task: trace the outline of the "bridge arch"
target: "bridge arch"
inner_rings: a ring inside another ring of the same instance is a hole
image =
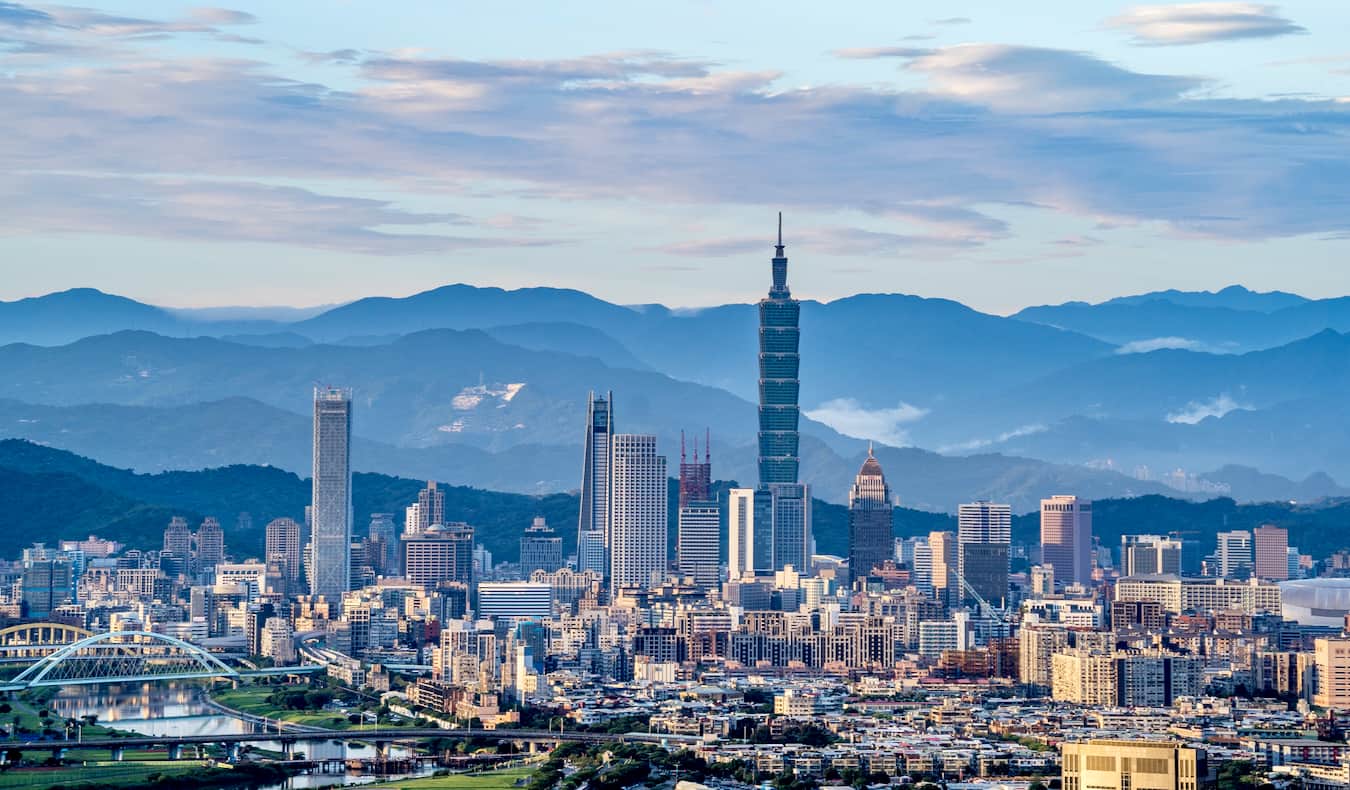
[[[30,622],[10,626],[0,630],[0,647],[37,645],[46,646],[70,644],[92,636],[93,632],[83,628],[62,623],[46,622]]]
[[[41,659],[16,677],[7,686],[39,687],[182,679],[237,678],[240,673],[200,647],[164,634],[142,631],[97,633],[67,645]]]

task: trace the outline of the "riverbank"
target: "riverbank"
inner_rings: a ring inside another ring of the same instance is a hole
[[[267,699],[278,689],[272,686],[241,686],[237,688],[228,688],[213,690],[206,695],[205,701],[228,715],[233,715],[260,723],[264,721],[270,726],[291,726],[312,730],[343,730],[356,729],[358,725],[354,724],[343,714],[327,711],[285,709],[274,704]]]
[[[503,770],[453,774],[415,779],[396,780],[390,783],[400,790],[514,790],[524,784],[534,772],[535,767],[518,767]]]

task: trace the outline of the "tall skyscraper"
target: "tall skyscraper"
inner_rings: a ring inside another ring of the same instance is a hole
[[[171,554],[185,563],[190,556],[192,535],[186,519],[174,515],[171,520],[163,535],[162,554]]]
[[[609,537],[611,590],[627,587],[650,588],[655,574],[658,581],[667,569],[668,499],[666,458],[656,454],[656,438],[649,435],[615,434],[610,437],[610,520]]]
[[[550,573],[558,570],[562,565],[562,548],[561,537],[548,525],[543,517],[535,517],[530,527],[526,529],[519,542],[521,573],[527,577],[536,570],[542,570]]]
[[[958,606],[963,597],[959,587],[957,535],[949,531],[934,531],[929,534],[928,541],[931,555],[930,574],[933,596],[938,602],[948,606]]]
[[[1122,535],[1121,564],[1122,577],[1167,574],[1174,575],[1182,575],[1182,542],[1176,539],[1153,535]]]
[[[265,528],[265,561],[281,569],[284,578],[291,584],[298,582],[302,573],[301,558],[301,526],[291,518],[278,518],[268,523]]]
[[[1065,585],[1090,583],[1092,568],[1092,503],[1072,495],[1057,495],[1041,501],[1041,538],[1042,564],[1052,566],[1055,579]]]
[[[1254,572],[1258,578],[1279,581],[1289,579],[1289,561],[1288,530],[1268,524],[1256,527],[1253,531]]]
[[[199,571],[210,571],[223,562],[225,545],[223,530],[219,520],[213,517],[206,517],[196,533],[197,559],[197,567]]]
[[[404,536],[404,561],[405,575],[409,582],[431,588],[443,583],[456,583],[471,587],[474,577],[474,528],[467,524],[456,523],[447,525],[433,524],[423,532]]]
[[[311,574],[311,594],[324,596],[331,603],[339,606],[343,594],[349,590],[352,530],[351,467],[350,451],[352,408],[351,390],[324,386],[314,390],[312,500]]]
[[[787,283],[787,259],[782,238],[782,221],[780,212],[775,256],[772,260],[772,284],[767,296],[759,301],[759,443],[758,466],[760,486],[781,483],[794,484],[798,482],[799,364],[799,327],[800,305],[791,295]]]
[[[706,441],[703,462],[699,461],[697,439],[694,444],[693,460],[689,461],[686,455],[682,436],[680,472],[677,549],[677,567],[681,576],[692,578],[697,585],[706,588],[714,587],[720,579],[720,509],[717,501],[711,496],[710,434]]]
[[[379,573],[386,575],[398,575],[400,571],[399,557],[401,555],[398,532],[391,513],[371,513],[368,529],[368,541],[374,556],[368,558]]]
[[[727,518],[729,578],[733,581],[771,574],[773,556],[771,518],[768,514],[763,514],[760,521],[756,522],[756,488],[730,489],[728,496],[728,514]]]
[[[963,582],[961,588],[963,597],[972,597],[971,589],[988,603],[998,607],[1007,596],[1011,546],[1011,507],[1007,504],[979,501],[960,505],[958,509],[958,576]]]
[[[578,571],[594,570],[606,578],[609,573],[611,498],[611,438],[613,434],[612,392],[603,398],[597,398],[593,392],[589,396],[585,437],[578,532]]]
[[[855,580],[868,576],[873,568],[894,557],[894,541],[892,535],[892,496],[881,467],[869,445],[868,454],[849,493],[849,568],[851,577]]]
[[[1216,552],[1219,564],[1219,575],[1225,578],[1240,578],[1251,574],[1253,563],[1253,554],[1252,533],[1243,529],[1216,533],[1217,547]]]
[[[799,377],[800,305],[791,295],[787,282],[787,265],[780,212],[775,256],[771,261],[771,286],[767,296],[759,301],[759,404],[758,459],[759,487],[755,496],[755,533],[761,533],[759,527],[770,524],[771,570],[776,571],[789,566],[809,572],[812,550],[810,487],[798,483],[799,461]],[[761,562],[762,555],[756,552],[755,563]]]
[[[444,492],[439,489],[435,481],[428,481],[427,486],[419,491],[417,501],[407,508],[405,516],[405,534],[417,534],[425,531],[431,524],[445,524],[444,505]]]

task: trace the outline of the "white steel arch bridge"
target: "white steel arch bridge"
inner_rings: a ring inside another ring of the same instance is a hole
[[[212,679],[236,680],[256,677],[313,673],[325,669],[320,665],[240,670],[230,666],[200,647],[164,634],[142,631],[99,633],[66,645],[38,660],[9,682],[0,684],[0,691],[17,691],[30,688],[148,682],[161,680]]]

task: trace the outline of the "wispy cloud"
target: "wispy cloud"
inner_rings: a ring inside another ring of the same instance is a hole
[[[1170,423],[1195,424],[1211,417],[1220,418],[1235,410],[1250,408],[1239,403],[1227,393],[1223,393],[1205,401],[1191,401],[1184,408],[1166,415],[1165,420]]]
[[[0,186],[0,236],[41,232],[122,234],[129,233],[150,237],[212,241],[280,242],[329,249],[389,255],[473,248],[542,245],[549,241],[445,233],[447,225],[472,232],[475,222],[459,214],[406,212],[385,201],[318,194],[304,189],[248,183],[157,178],[153,179],[40,174],[15,174]],[[389,226],[422,227],[422,232],[391,232]]]
[[[1180,4],[1136,6],[1106,21],[1108,26],[1129,31],[1136,43],[1151,45],[1186,45],[1256,38],[1267,38],[1307,32],[1304,28],[1279,15],[1276,6],[1244,2],[1204,2]]]
[[[1208,351],[1209,347],[1200,341],[1183,337],[1167,336],[1133,341],[1123,344],[1115,350],[1115,354],[1122,355],[1145,353],[1166,349],[1175,349],[1197,351]]]
[[[1048,427],[1043,424],[1028,424],[1000,434],[994,437],[978,438],[939,447],[937,452],[956,454],[970,452],[990,447],[1018,438],[1045,432]]]
[[[900,447],[910,445],[909,435],[903,426],[921,419],[929,411],[901,401],[893,408],[867,409],[854,398],[841,398],[824,402],[814,409],[805,412],[807,417],[827,425],[845,435],[857,438],[876,440],[892,446]]]

